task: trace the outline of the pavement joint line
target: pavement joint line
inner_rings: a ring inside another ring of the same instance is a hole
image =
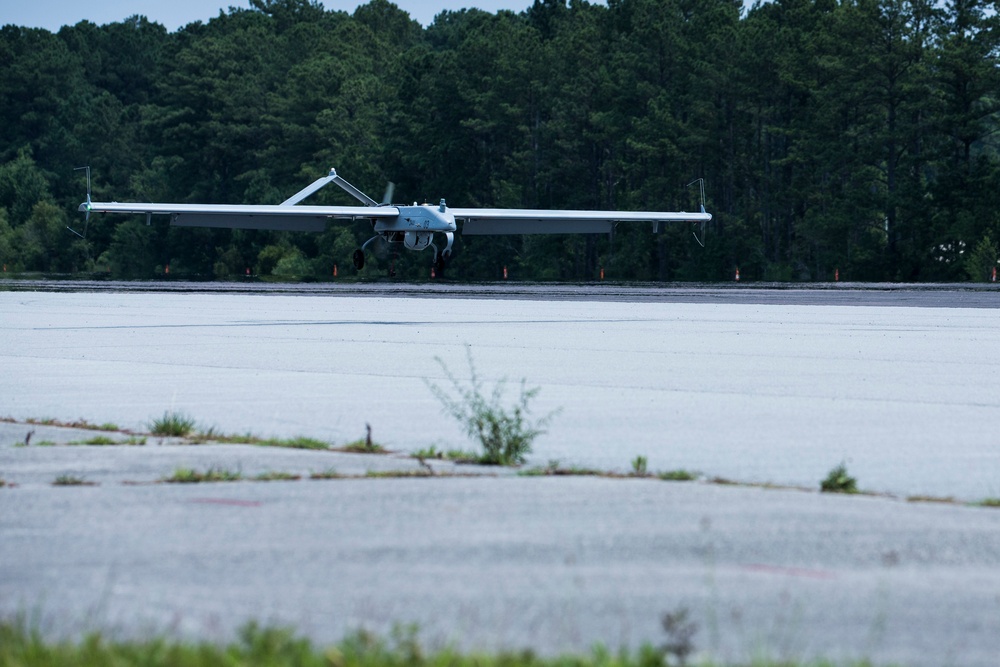
[[[461,472],[438,471],[426,472],[426,468],[394,470],[369,470],[364,473],[340,473],[326,477],[319,475],[304,474],[295,479],[259,479],[252,475],[233,480],[208,480],[185,482],[162,478],[154,480],[122,480],[117,483],[124,486],[151,486],[167,484],[181,485],[244,482],[261,483],[279,481],[287,482],[341,480],[482,478],[516,477],[595,477],[606,479],[641,480],[669,482],[687,481],[703,485],[726,486],[739,488],[824,494],[818,488],[762,482],[740,481],[700,474],[692,480],[659,479],[656,472],[639,475],[606,470],[579,470],[536,466],[532,467],[500,467],[506,474],[495,471],[481,471]],[[416,457],[397,450],[366,452],[353,450],[348,447],[330,447],[326,449],[310,449],[260,443],[231,442],[210,440],[191,442],[191,438],[175,437],[164,437],[157,446],[164,446],[163,440],[175,440],[169,445],[199,447],[222,447],[239,444],[289,450],[320,452],[324,451],[405,460],[424,461],[428,457]],[[911,504],[938,504],[982,508],[1000,508],[1000,504],[989,498],[973,501],[962,501],[954,498],[918,495],[906,496],[870,490],[860,490],[852,493],[826,492],[827,496],[851,496],[875,498]],[[75,429],[156,437],[150,434],[121,429],[114,431],[99,428],[83,420],[64,422],[57,420],[20,420],[10,417],[1,417],[0,422],[23,426],[44,426],[49,428],[70,430]],[[125,443],[96,445],[74,442],[49,443],[46,447],[134,447],[147,446]],[[3,480],[0,488],[19,488],[22,483]],[[71,486],[101,486],[100,482],[89,482]],[[461,462],[452,462],[453,466],[468,465]],[[431,457],[431,462],[438,466],[439,461]],[[14,444],[17,448],[33,446]]]

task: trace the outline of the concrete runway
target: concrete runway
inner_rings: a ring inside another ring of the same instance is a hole
[[[11,423],[0,428],[0,477],[19,486],[0,490],[0,611],[34,611],[52,634],[108,627],[130,634],[154,629],[222,640],[246,619],[290,623],[322,642],[361,626],[384,632],[395,622],[418,622],[426,639],[486,648],[530,646],[546,653],[667,641],[658,623],[662,613],[688,607],[700,625],[695,641],[703,656],[743,661],[758,653],[779,657],[862,657],[911,665],[994,665],[1000,648],[1000,511],[958,504],[912,503],[889,497],[836,497],[813,492],[625,479],[496,477],[227,483],[186,486],[148,484],[181,466],[238,468],[248,475],[268,470],[361,472],[417,467],[412,459],[234,446],[179,446],[151,441],[143,447],[19,446],[30,427]],[[719,290],[658,293],[655,289],[545,288],[509,299],[488,295],[424,299],[409,294],[277,293],[160,292],[147,284],[142,291],[0,291],[0,362],[7,380],[0,416],[112,421],[136,429],[168,409],[179,409],[224,431],[290,436],[300,433],[342,442],[360,436],[365,421],[402,453],[428,444],[468,446],[427,394],[422,377],[442,381],[437,354],[461,376],[466,342],[487,382],[506,376],[540,386],[539,409],[564,408],[537,446],[534,460],[625,469],[634,454],[648,454],[651,469],[693,468],[711,476],[814,487],[841,458],[867,489],[976,499],[1000,494],[996,429],[1000,412],[997,294],[988,290],[804,290],[791,301],[832,299],[831,305],[781,305],[781,290]],[[33,442],[77,440],[78,433],[32,426]],[[80,475],[100,486],[61,488],[48,484],[59,474]]]

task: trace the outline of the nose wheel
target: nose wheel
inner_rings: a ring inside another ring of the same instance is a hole
[[[360,271],[364,268],[365,262],[365,257],[363,249],[356,249],[353,254],[353,263],[355,268]]]

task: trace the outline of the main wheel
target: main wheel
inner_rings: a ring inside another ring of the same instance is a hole
[[[365,264],[365,258],[364,251],[360,249],[356,249],[353,255],[353,262],[354,266],[358,271],[362,270]]]

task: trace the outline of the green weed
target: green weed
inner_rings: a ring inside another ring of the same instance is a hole
[[[332,449],[328,443],[316,439],[300,436],[295,438],[285,439],[267,439],[258,441],[254,443],[263,446],[281,447],[301,449],[320,450],[327,450]]]
[[[105,436],[96,436],[87,440],[76,442],[71,442],[68,444],[75,445],[79,444],[86,445],[114,445],[118,443],[114,440]]]
[[[249,433],[228,435],[220,434],[213,436],[210,434],[199,434],[199,436],[205,436],[207,441],[213,441],[228,444],[266,444],[264,440]]]
[[[948,497],[943,497],[923,495],[911,495],[906,498],[907,502],[911,502],[916,503],[920,502],[927,503],[931,503],[952,504],[956,502],[955,498],[950,496]],[[1000,499],[996,502],[1000,503]]]
[[[401,478],[428,477],[435,476],[433,472],[426,469],[419,469],[415,470],[394,470],[378,471],[370,470],[365,473],[365,477],[370,478]]]
[[[479,463],[481,457],[474,452],[456,449],[446,450],[437,450],[435,446],[414,451],[411,456],[417,459],[429,459],[448,460],[457,463]]]
[[[445,411],[459,421],[469,437],[478,442],[483,450],[478,463],[497,465],[516,465],[522,463],[531,451],[533,441],[544,432],[545,427],[559,413],[558,409],[536,420],[531,419],[530,403],[537,395],[541,388],[526,389],[526,380],[522,379],[518,399],[512,406],[505,406],[503,402],[506,386],[506,378],[500,380],[488,394],[484,392],[484,384],[477,374],[470,349],[466,348],[470,376],[467,384],[460,383],[441,358],[436,358],[450,384],[454,394],[429,381],[425,381],[431,391],[444,407]]]
[[[90,423],[84,419],[72,421],[62,421],[54,418],[42,419],[28,418],[25,423],[31,424],[88,430],[109,431],[109,432],[120,431],[119,426],[113,423],[105,423],[98,425]]]
[[[190,483],[217,482],[238,481],[243,479],[242,473],[238,471],[234,471],[218,468],[211,467],[204,472],[187,468],[177,468],[170,477],[162,478],[161,481],[168,483]]]
[[[854,494],[858,493],[857,480],[849,475],[846,470],[846,466],[843,462],[830,471],[825,479],[821,481],[821,492],[836,493]]]
[[[995,498],[991,497],[982,500],[975,504],[982,507],[990,507],[995,508],[1000,507],[1000,498]]]
[[[372,436],[372,430],[370,425],[366,423],[366,434],[365,438],[354,441],[338,449],[342,451],[354,453],[385,453],[387,450],[380,444],[373,441]]]
[[[538,466],[523,470],[517,472],[518,476],[530,477],[541,476],[585,476],[608,477],[622,476],[608,472],[595,469],[576,466],[564,467],[560,466],[559,461],[550,461],[548,465],[544,467]]]
[[[482,456],[474,452],[466,450],[453,449],[445,451],[445,458],[450,461],[462,464],[477,464],[482,462]]]
[[[633,460],[631,464],[632,466],[632,475],[638,477],[643,477],[647,476],[647,457],[638,454]]]
[[[301,479],[301,475],[285,472],[274,471],[258,474],[253,479],[257,481],[295,481]]]
[[[231,443],[245,444],[245,442],[231,436],[226,435],[220,432],[214,426],[205,430],[201,430],[196,433],[187,436],[189,444],[203,444],[208,442]]]
[[[193,432],[195,425],[195,421],[191,418],[181,413],[175,412],[165,412],[162,418],[153,420],[149,425],[150,432],[154,435],[168,437],[186,437]]]
[[[677,469],[658,473],[657,476],[660,480],[669,481],[693,481],[697,479],[697,474],[683,469]]]
[[[416,450],[411,453],[411,457],[419,459],[444,459],[444,452],[436,449],[434,445],[429,446],[431,447]]]
[[[65,474],[57,477],[52,483],[53,486],[95,486],[96,482],[89,481],[72,475]]]
[[[345,477],[332,468],[328,469],[323,471],[318,472],[314,472],[310,474],[310,479],[316,480],[325,479],[340,479]]]
[[[382,445],[375,443],[368,444],[364,439],[358,439],[360,440],[353,441],[341,447],[335,448],[340,451],[354,453],[385,453],[386,449]]]
[[[124,440],[117,440],[104,436],[96,436],[83,441],[74,441],[67,444],[72,445],[85,445],[98,446],[125,445],[140,446],[146,444],[146,438],[138,436],[132,436]]]
[[[487,653],[463,653],[453,647],[427,649],[421,644],[414,627],[396,628],[387,640],[363,630],[352,633],[335,645],[319,647],[290,628],[267,627],[251,622],[239,630],[236,640],[226,644],[205,641],[195,642],[157,636],[141,639],[112,639],[96,631],[78,639],[47,640],[41,631],[31,628],[22,620],[0,622],[0,662],[23,667],[49,667],[55,665],[114,665],[118,667],[142,667],[148,665],[171,665],[175,667],[198,667],[210,665],[268,665],[276,667],[298,665],[321,665],[367,667],[429,666],[466,667],[675,667],[692,664],[704,667],[721,667],[746,663],[722,663],[707,659],[689,660],[695,649],[694,638],[698,627],[684,609],[665,616],[662,621],[667,641],[660,647],[645,645],[634,651],[623,649],[614,653],[598,645],[588,654],[545,657],[530,651]],[[755,667],[862,667],[872,664],[865,660],[839,662],[757,658],[750,663]]]

